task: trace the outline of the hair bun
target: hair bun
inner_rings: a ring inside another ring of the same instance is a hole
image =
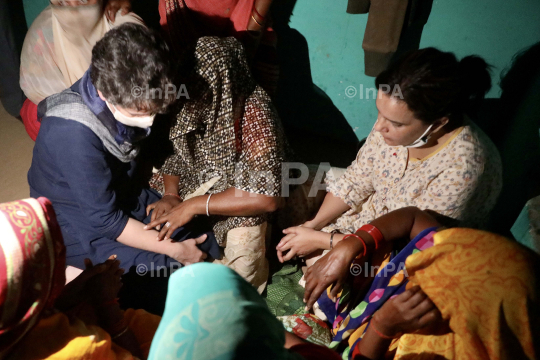
[[[482,58],[475,55],[465,56],[459,63],[459,67],[458,68],[460,77],[462,80],[462,88],[464,100],[468,100],[472,103],[469,105],[477,105],[491,88],[492,84],[490,71],[492,67]]]

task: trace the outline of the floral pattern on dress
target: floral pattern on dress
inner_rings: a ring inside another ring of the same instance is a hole
[[[381,134],[373,129],[357,157],[342,176],[332,181],[327,179],[328,191],[345,201],[352,208],[323,230],[329,232],[335,229],[345,232],[353,232],[363,225],[391,211],[408,206],[415,206],[423,210],[428,209],[450,218],[458,220],[464,226],[478,227],[484,224],[499,195],[502,185],[502,167],[499,153],[489,138],[471,122],[467,121],[440,150],[423,159],[409,159],[408,149],[402,146],[390,146],[386,144]]]

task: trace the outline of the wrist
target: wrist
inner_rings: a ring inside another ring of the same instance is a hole
[[[319,231],[317,231],[318,236],[317,237],[317,243],[318,243],[317,247],[323,250],[330,250],[331,248],[330,244],[330,240],[333,234],[325,232]],[[335,235],[338,235],[334,233],[333,244],[335,247]]]
[[[95,306],[100,324],[105,328],[110,327],[123,319],[123,313],[121,309],[119,304],[113,304],[105,305],[101,304],[96,304]]]
[[[183,202],[186,207],[185,211],[186,211],[194,216],[197,215],[206,215],[206,204],[207,194],[206,196],[202,195],[204,196],[197,196]]]
[[[162,198],[164,198],[168,197],[178,199],[180,201],[182,201],[182,199],[178,194],[178,193],[171,192],[167,192],[163,194]]]
[[[400,332],[392,323],[385,315],[378,310],[372,318],[371,322],[374,329],[378,336],[387,339],[395,338],[399,336]]]
[[[325,225],[320,225],[319,223],[316,219],[312,219],[314,220],[306,221],[302,226],[316,230],[321,230],[324,226]]]
[[[177,261],[181,262],[181,257],[183,254],[184,250],[184,246],[183,242],[168,242],[167,244],[167,248],[165,249],[164,254]]]
[[[341,248],[343,246],[347,248],[347,253],[349,256],[350,263],[360,255],[364,254],[364,246],[361,241],[354,237],[349,237],[345,238],[346,235],[342,234],[335,234],[341,236],[338,236],[338,243]],[[335,236],[334,242],[336,238]],[[336,246],[336,244],[333,245]]]

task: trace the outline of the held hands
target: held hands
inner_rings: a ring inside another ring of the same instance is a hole
[[[207,237],[207,235],[205,234],[195,239],[191,239],[183,241],[184,242],[174,243],[174,250],[168,255],[184,265],[188,265],[204,261],[208,255],[197,247],[198,244],[203,244]]]
[[[374,316],[372,321],[375,321],[375,325],[378,331],[388,337],[396,337],[403,333],[412,333],[422,329],[442,320],[441,314],[435,305],[421,289],[419,286],[415,286],[392,299],[388,300]]]
[[[106,16],[109,21],[114,22],[117,13],[120,9],[122,10],[121,15],[125,15],[129,13],[131,10],[131,0],[108,0],[106,5],[105,8],[105,12]]]
[[[103,263],[93,266],[90,259],[85,259],[86,268],[83,272],[64,287],[61,294],[56,301],[55,306],[60,309],[66,310],[83,302],[87,299],[87,294],[93,289],[92,280],[98,276],[109,271],[109,268],[115,264],[115,254],[108,259],[108,260]],[[122,269],[120,269],[123,274]],[[118,269],[117,264],[116,267]]]
[[[355,259],[357,252],[357,244],[355,239],[348,238],[336,244],[333,250],[329,252],[308,268],[305,274],[306,286],[305,285],[304,301],[306,304],[306,310],[310,310],[321,295],[329,286],[333,285],[330,295],[331,298],[335,298],[342,289],[350,273],[351,262]]]
[[[286,236],[280,241],[276,248],[279,261],[282,263],[290,260],[296,256],[302,257],[308,255],[313,252],[320,249],[325,249],[329,247],[329,242],[330,234],[314,230],[311,228],[301,226],[286,228],[283,232]],[[285,255],[282,254],[287,251],[289,252]]]
[[[124,273],[123,269],[119,268],[120,261],[116,260],[116,256],[112,255],[105,263],[94,266],[90,259],[85,259],[86,271],[90,271],[97,267],[105,268],[90,279],[88,281],[86,289],[92,297],[92,299],[97,306],[107,302],[115,300],[122,286],[121,277]]]
[[[152,215],[152,221],[143,228],[146,230],[155,228],[160,231],[157,240],[168,240],[176,229],[183,226],[193,219],[196,214],[192,205],[193,205],[192,199],[179,203],[163,214],[159,217],[155,218]],[[164,224],[162,228],[157,228],[162,224]],[[169,206],[164,204],[163,207]],[[155,203],[149,206],[149,207],[155,204]]]
[[[147,206],[146,211],[147,217],[151,210],[153,210],[151,218],[152,222],[171,210],[173,208],[178,205],[182,202],[179,198],[169,195],[164,195],[160,200]],[[160,230],[160,225],[156,225],[156,230]]]

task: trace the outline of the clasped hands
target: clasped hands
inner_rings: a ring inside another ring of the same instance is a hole
[[[151,222],[144,227],[145,230],[151,229],[155,229],[159,231],[157,240],[168,240],[177,228],[181,227],[190,222],[196,216],[193,199],[183,201],[174,196],[166,195],[160,200],[152,204],[148,205],[146,211],[147,215],[153,210],[151,218]]]

